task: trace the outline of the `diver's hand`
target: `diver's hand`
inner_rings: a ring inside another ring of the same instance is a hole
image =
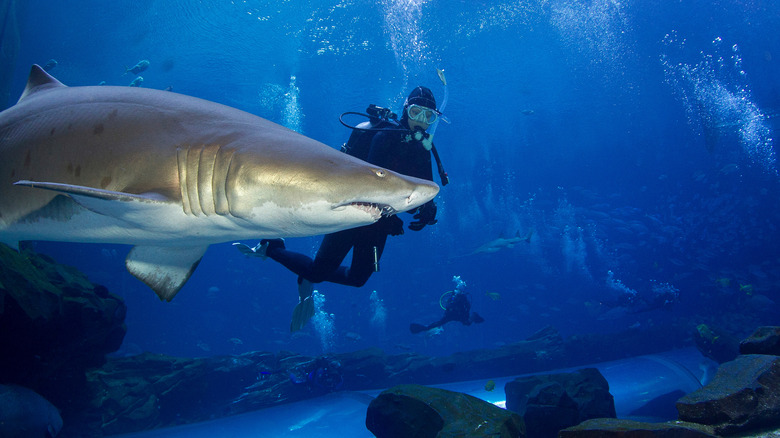
[[[265,257],[264,250],[262,253],[258,253],[258,250],[263,246],[259,243],[256,247],[251,247],[242,243],[237,242],[232,244],[243,254],[247,256],[254,257]]]
[[[404,225],[403,220],[398,217],[397,215],[393,215],[393,216],[386,218],[387,224],[387,233],[392,236],[396,236],[404,234],[404,230],[403,225]]]
[[[427,225],[433,225],[439,222],[435,219],[437,212],[437,205],[431,201],[419,207],[418,213],[412,217],[416,220],[409,224],[408,229],[415,231],[419,231]]]

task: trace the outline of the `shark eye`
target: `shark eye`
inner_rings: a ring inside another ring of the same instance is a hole
[[[385,171],[381,169],[376,169],[375,172],[378,177],[382,178],[386,176],[386,172]]]

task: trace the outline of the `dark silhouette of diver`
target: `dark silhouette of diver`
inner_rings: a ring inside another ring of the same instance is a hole
[[[325,235],[314,258],[287,250],[282,239],[264,239],[254,248],[238,243],[234,244],[243,254],[264,258],[268,257],[280,263],[298,276],[299,303],[293,311],[291,331],[300,330],[315,312],[312,299],[313,283],[330,282],[356,287],[362,287],[372,274],[377,271],[388,235],[396,236],[404,233],[404,222],[396,215],[383,217],[373,224]],[[425,131],[441,114],[436,108],[435,99],[430,89],[421,86],[412,90],[405,102],[401,119],[397,121],[388,118],[372,117],[354,130],[343,150],[348,153],[376,165],[402,174],[433,181],[431,153],[436,158],[443,185],[446,177],[432,141]],[[432,200],[410,212],[414,219],[408,226],[409,230],[420,231],[427,225],[436,225],[437,206]],[[352,249],[352,261],[349,267],[340,264]]]
[[[410,324],[410,329],[411,333],[415,334],[435,328],[440,327],[449,322],[454,321],[458,321],[467,326],[473,323],[480,323],[485,322],[483,318],[475,312],[470,312],[471,308],[471,303],[468,294],[459,290],[444,293],[447,295],[446,304],[443,305],[445,312],[441,319],[426,326],[414,323]]]
[[[341,362],[326,357],[319,357],[311,364],[310,371],[304,371],[304,375],[296,375],[293,371],[289,372],[290,381],[295,384],[305,385],[309,391],[331,392],[340,389],[344,380],[341,371]]]

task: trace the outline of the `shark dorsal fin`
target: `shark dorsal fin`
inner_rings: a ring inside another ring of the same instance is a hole
[[[48,89],[60,87],[64,87],[66,86],[43,70],[38,64],[33,64],[26,86],[18,102],[17,103],[22,101],[26,98],[31,95]]]

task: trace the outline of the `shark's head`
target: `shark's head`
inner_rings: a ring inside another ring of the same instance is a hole
[[[262,228],[269,224],[268,229],[285,236],[300,236],[328,233],[373,223],[382,217],[413,209],[434,198],[440,189],[434,182],[406,176],[367,163],[330,148],[319,149],[320,153],[312,154],[310,150],[305,153],[290,147],[279,154],[266,152],[261,156],[249,150],[236,151],[232,156],[226,178],[225,191],[231,215],[250,221],[254,226]]]

